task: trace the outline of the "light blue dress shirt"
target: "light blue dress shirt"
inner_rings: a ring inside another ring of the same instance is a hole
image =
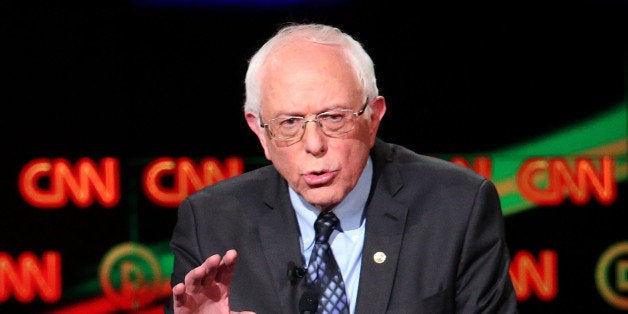
[[[340,232],[335,229],[330,238],[331,248],[340,269],[345,285],[351,313],[353,314],[355,310],[361,264],[361,258],[363,247],[365,227],[365,218],[363,213],[370,190],[373,172],[372,161],[370,157],[355,187],[333,211],[340,221]],[[301,234],[300,242],[305,266],[309,261],[314,245],[314,239],[315,235],[313,225],[320,211],[307,202],[291,188],[289,188],[290,199],[295,210]]]

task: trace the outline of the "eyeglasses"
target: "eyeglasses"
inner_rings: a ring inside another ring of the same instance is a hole
[[[330,137],[338,137],[353,130],[355,126],[355,122],[356,118],[364,113],[368,103],[368,99],[359,111],[355,112],[348,109],[341,109],[328,111],[317,114],[313,119],[307,120],[301,116],[280,116],[270,120],[267,124],[261,123],[260,126],[266,130],[271,138],[277,141],[285,142],[289,145],[297,142],[301,140],[304,133],[307,122],[315,122],[321,129],[324,134]]]

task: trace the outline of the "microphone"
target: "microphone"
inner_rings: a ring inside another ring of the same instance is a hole
[[[299,302],[299,313],[304,314],[313,314],[316,312],[318,305],[318,294],[312,290],[308,290],[303,293],[303,294]]]
[[[289,262],[288,265],[287,275],[289,280],[294,283],[298,280],[296,279],[302,278],[306,275],[307,271],[308,270],[302,267],[296,266],[294,262]]]

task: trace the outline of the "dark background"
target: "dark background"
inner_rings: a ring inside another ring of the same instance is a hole
[[[377,1],[318,5],[313,1],[300,5],[270,7],[149,7],[111,1],[92,1],[73,4],[62,1],[51,1],[40,4],[24,3],[9,6],[3,18],[3,85],[7,99],[1,125],[20,155],[49,153],[67,155],[80,147],[83,153],[109,152],[136,155],[168,152],[205,153],[214,145],[229,151],[259,152],[255,140],[240,116],[243,99],[243,79],[249,56],[283,23],[294,21],[314,21],[335,24],[349,32],[363,43],[375,62],[382,96],[387,97],[390,110],[382,127],[382,136],[420,151],[436,153],[488,150],[530,139],[579,120],[623,99],[628,6],[625,1],[603,1],[558,3],[512,2],[444,3],[440,5],[400,5]],[[214,136],[227,133],[234,136]]]
[[[0,3],[0,63],[1,95],[0,131],[3,138],[1,196],[6,203],[0,215],[2,250],[16,256],[23,251],[61,250],[64,255],[64,281],[68,286],[89,278],[84,269],[95,266],[110,247],[129,238],[134,222],[139,220],[139,240],[148,243],[168,240],[175,218],[174,209],[155,206],[140,197],[138,210],[126,206],[142,193],[138,187],[142,161],[163,156],[262,157],[262,150],[243,119],[244,79],[248,58],[285,22],[322,22],[337,25],[363,43],[375,62],[380,92],[387,100],[388,110],[380,130],[380,137],[426,154],[474,153],[498,149],[529,141],[569,126],[619,104],[626,99],[626,59],[628,51],[628,1],[596,1],[545,2],[537,1],[434,2],[395,4],[391,1],[312,1],[274,6],[233,5],[205,6],[153,6],[143,2],[101,1],[11,1]],[[622,182],[618,201],[609,208],[593,203],[583,208],[567,204],[550,208],[541,208],[507,217],[508,238],[513,251],[555,248],[562,250],[559,298],[547,303],[532,299],[522,303],[522,313],[615,312],[598,295],[589,278],[581,279],[574,274],[593,265],[606,245],[626,238],[626,182]],[[21,199],[16,187],[18,171],[33,158],[99,159],[108,155],[123,161],[123,205],[113,209],[72,207],[51,211],[33,209]],[[55,305],[19,304],[10,299],[0,306],[17,311],[52,309]],[[65,297],[60,304],[81,302]],[[579,260],[575,266],[564,260]]]

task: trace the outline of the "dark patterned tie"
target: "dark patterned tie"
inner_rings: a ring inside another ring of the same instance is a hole
[[[308,267],[307,286],[320,294],[317,313],[349,314],[347,297],[345,291],[345,286],[339,269],[328,242],[330,236],[335,226],[340,222],[333,212],[328,211],[320,213],[314,225],[315,233],[315,242]]]

